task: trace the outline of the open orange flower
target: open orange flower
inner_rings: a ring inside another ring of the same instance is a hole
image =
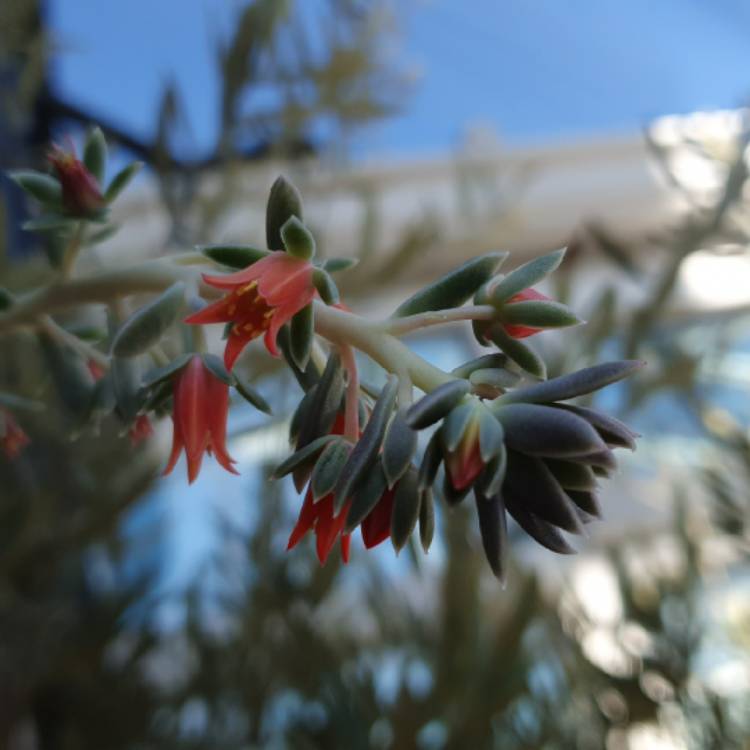
[[[73,151],[66,151],[58,146],[53,146],[47,158],[57,174],[61,186],[63,207],[70,216],[85,217],[95,214],[105,207],[105,202],[99,185],[95,177],[77,157]]]
[[[24,431],[18,424],[10,412],[4,409],[0,409],[0,447],[8,459],[14,459],[26,445],[30,443],[30,439]]]
[[[168,464],[163,473],[168,474],[172,471],[183,449],[187,457],[189,483],[193,482],[199,474],[204,453],[214,454],[221,467],[234,474],[238,473],[232,465],[236,462],[229,455],[226,448],[226,426],[229,402],[228,386],[209,371],[197,353],[173,378],[174,405],[172,418],[174,426],[172,450]]]
[[[221,276],[203,275],[204,281],[212,286],[229,292],[225,297],[186,318],[186,322],[191,324],[232,323],[224,354],[226,368],[231,369],[247,343],[265,332],[265,344],[271,355],[278,356],[276,340],[280,328],[313,299],[316,293],[313,281],[313,265],[308,261],[291,255],[283,251],[275,251],[240,272]]]

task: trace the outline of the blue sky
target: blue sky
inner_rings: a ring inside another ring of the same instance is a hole
[[[400,115],[364,133],[356,145],[357,154],[440,152],[455,147],[467,123],[490,123],[507,141],[546,140],[608,132],[633,132],[655,115],[738,106],[750,95],[750,3],[741,0],[550,0],[413,0],[396,4],[406,6],[399,55],[405,66],[422,72]],[[59,89],[68,97],[118,121],[136,134],[152,133],[155,106],[165,81],[175,80],[184,96],[196,149],[209,147],[215,131],[217,91],[214,42],[228,27],[240,2],[227,0],[130,0],[126,4],[96,0],[50,0],[51,20],[60,51],[56,77]]]

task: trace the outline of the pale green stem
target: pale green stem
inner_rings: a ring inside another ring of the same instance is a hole
[[[373,324],[360,316],[328,306],[315,300],[315,324],[316,332],[333,343],[340,345],[352,345],[369,356],[389,372],[397,374],[401,373],[408,374],[414,385],[426,392],[432,391],[442,384],[457,379],[428,362],[412,351],[398,339],[383,330],[381,324]]]
[[[359,438],[359,381],[357,365],[353,348],[349,345],[344,344],[339,347],[341,352],[342,362],[347,373],[347,381],[345,401],[345,424],[344,435],[349,441],[356,442]]]
[[[107,370],[110,365],[109,357],[105,354],[68,331],[57,323],[49,315],[45,315],[40,317],[38,324],[44,331],[59,342],[67,345],[81,356],[84,360],[92,360]]]
[[[426,327],[467,320],[491,320],[497,316],[497,310],[490,305],[474,305],[420,313],[402,318],[388,319],[379,324],[382,330],[394,336],[399,336]]]
[[[64,251],[60,271],[61,280],[69,278],[73,270],[76,261],[82,247],[85,230],[86,225],[84,221],[79,221],[76,226]]]

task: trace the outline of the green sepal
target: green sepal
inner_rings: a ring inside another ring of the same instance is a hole
[[[281,234],[281,228],[290,217],[296,216],[300,221],[304,220],[301,195],[295,186],[280,175],[273,184],[270,191],[266,209],[266,240],[269,250],[281,250],[284,246]]]
[[[424,452],[420,465],[418,479],[420,489],[425,489],[431,487],[435,480],[436,475],[443,458],[442,447],[442,440],[440,430],[436,430],[429,440]]]
[[[313,235],[300,219],[295,216],[291,216],[283,224],[280,231],[283,245],[287,253],[298,258],[309,260],[314,257],[316,249],[315,241]]]
[[[389,489],[393,487],[408,469],[417,446],[417,434],[405,421],[403,412],[399,411],[394,415],[389,424],[384,438],[381,458]]]
[[[503,448],[504,444],[504,432],[501,424],[489,409],[482,407],[478,410],[479,416],[479,441],[480,453],[482,460],[485,464],[499,454]]]
[[[70,232],[77,225],[78,219],[73,218],[54,213],[50,213],[25,221],[22,225],[22,229],[26,231],[46,233]]]
[[[558,328],[579,325],[585,322],[564,304],[551,300],[526,300],[507,304],[502,307],[501,318],[504,323],[516,325],[522,325],[535,328]]]
[[[418,430],[428,427],[441,419],[453,409],[469,392],[471,388],[470,383],[461,379],[456,379],[440,385],[411,406],[406,413],[405,418],[406,423],[411,427]]]
[[[236,373],[233,373],[234,381],[234,386],[238,393],[249,403],[261,412],[272,415],[272,408],[265,398],[251,385],[243,378]]]
[[[496,284],[489,293],[489,300],[492,304],[497,305],[504,303],[513,296],[533,286],[555,270],[563,260],[567,248],[563,248],[534,259],[516,268]]]
[[[556,401],[564,401],[596,391],[608,385],[628,377],[645,365],[645,362],[638,360],[625,360],[599,364],[540,383],[535,384],[503,395],[497,403],[511,403],[515,402],[536,403],[546,403]]]
[[[472,399],[465,402],[454,408],[445,418],[441,431],[443,445],[446,451],[450,453],[454,452],[457,448],[463,436],[473,419],[476,418],[476,412],[477,402]]]
[[[174,322],[177,318],[183,305],[185,292],[185,283],[179,280],[171,286],[157,298],[137,311],[126,320],[119,329],[114,338],[112,345],[112,351],[115,356],[122,357],[132,357],[142,353],[158,342],[166,331]]]
[[[375,404],[369,420],[359,440],[354,447],[342,471],[334,492],[334,515],[338,514],[357,487],[363,477],[376,461],[382,443],[388,420],[396,400],[398,385],[398,378],[390,374]]]
[[[405,473],[396,486],[391,517],[391,541],[397,553],[405,546],[418,521],[420,508],[420,494],[418,487],[416,470],[412,467]]]
[[[312,279],[322,301],[328,305],[334,305],[340,303],[340,296],[338,288],[334,281],[328,273],[322,269],[316,268],[313,273]]]
[[[347,516],[345,529],[346,533],[351,533],[368,515],[375,507],[387,490],[387,482],[381,463],[376,463],[366,475],[354,493]]]
[[[241,270],[257,262],[270,254],[270,251],[255,248],[248,246],[219,244],[217,245],[205,245],[197,246],[197,250],[214,262],[230,268]]]
[[[493,275],[508,256],[508,252],[492,252],[468,261],[427,287],[419,291],[400,305],[391,317],[398,318],[434,310],[445,309],[460,306],[465,302]]]
[[[491,497],[499,493],[503,485],[507,469],[507,451],[503,443],[499,452],[487,465],[480,476],[476,486],[483,496],[487,497]]]
[[[161,382],[171,378],[179,371],[187,365],[194,355],[193,353],[185,353],[180,355],[168,364],[152,370],[148,371],[142,380],[141,387],[144,389],[148,389]]]
[[[277,344],[292,373],[300,386],[305,391],[309,391],[319,380],[320,374],[312,359],[310,359],[306,367],[302,370],[298,368],[292,357],[289,325],[285,325],[279,330],[277,338]],[[229,326],[234,325],[230,323]]]
[[[300,371],[304,371],[309,362],[314,338],[314,315],[312,302],[304,307],[292,317],[290,324],[290,343],[289,352],[293,361]]]
[[[504,504],[499,496],[485,497],[475,492],[475,498],[481,539],[485,556],[493,573],[504,586],[507,567],[508,540],[507,535],[507,521]]]
[[[420,542],[425,553],[429,551],[434,536],[435,528],[435,513],[433,495],[430,487],[420,489],[419,530]]]
[[[212,375],[227,385],[235,385],[234,375],[228,371],[222,359],[215,354],[207,353],[202,353],[201,357],[204,367],[210,371]]]
[[[318,459],[312,472],[311,483],[313,502],[317,502],[331,493],[334,489],[340,475],[341,471],[349,456],[352,446],[347,440],[341,438],[331,442],[326,446]]]
[[[314,440],[295,452],[283,462],[277,466],[272,475],[274,479],[282,478],[307,462],[315,459],[318,455],[331,441],[340,439],[339,436],[331,435],[324,435]]]
[[[300,448],[303,444],[298,439],[302,427],[307,424],[308,418],[311,413],[313,402],[316,398],[316,390],[317,386],[312,386],[303,396],[291,417],[289,431],[289,436],[290,442]]]
[[[325,260],[322,264],[321,268],[329,273],[336,273],[346,271],[358,265],[359,259],[355,258],[331,258]]]
[[[56,178],[43,173],[31,170],[15,170],[8,173],[9,177],[23,190],[37,201],[53,209],[60,209],[62,205],[62,191],[60,183]]]
[[[488,333],[488,337],[511,359],[523,370],[536,377],[542,379],[546,378],[546,365],[539,355],[529,346],[517,339],[512,338],[505,332],[500,324],[495,324]]]
[[[88,133],[84,146],[82,159],[86,168],[93,176],[100,185],[103,181],[107,158],[107,145],[103,132],[98,126],[94,126]]]
[[[143,162],[133,162],[122,169],[116,174],[110,182],[104,194],[104,201],[109,204],[114,201],[143,166]]]

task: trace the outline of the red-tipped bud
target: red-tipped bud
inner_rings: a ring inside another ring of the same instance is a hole
[[[101,211],[106,205],[99,185],[96,179],[72,151],[66,151],[54,145],[47,158],[55,171],[60,182],[62,191],[62,200],[64,209],[69,215],[82,218],[87,218]]]

